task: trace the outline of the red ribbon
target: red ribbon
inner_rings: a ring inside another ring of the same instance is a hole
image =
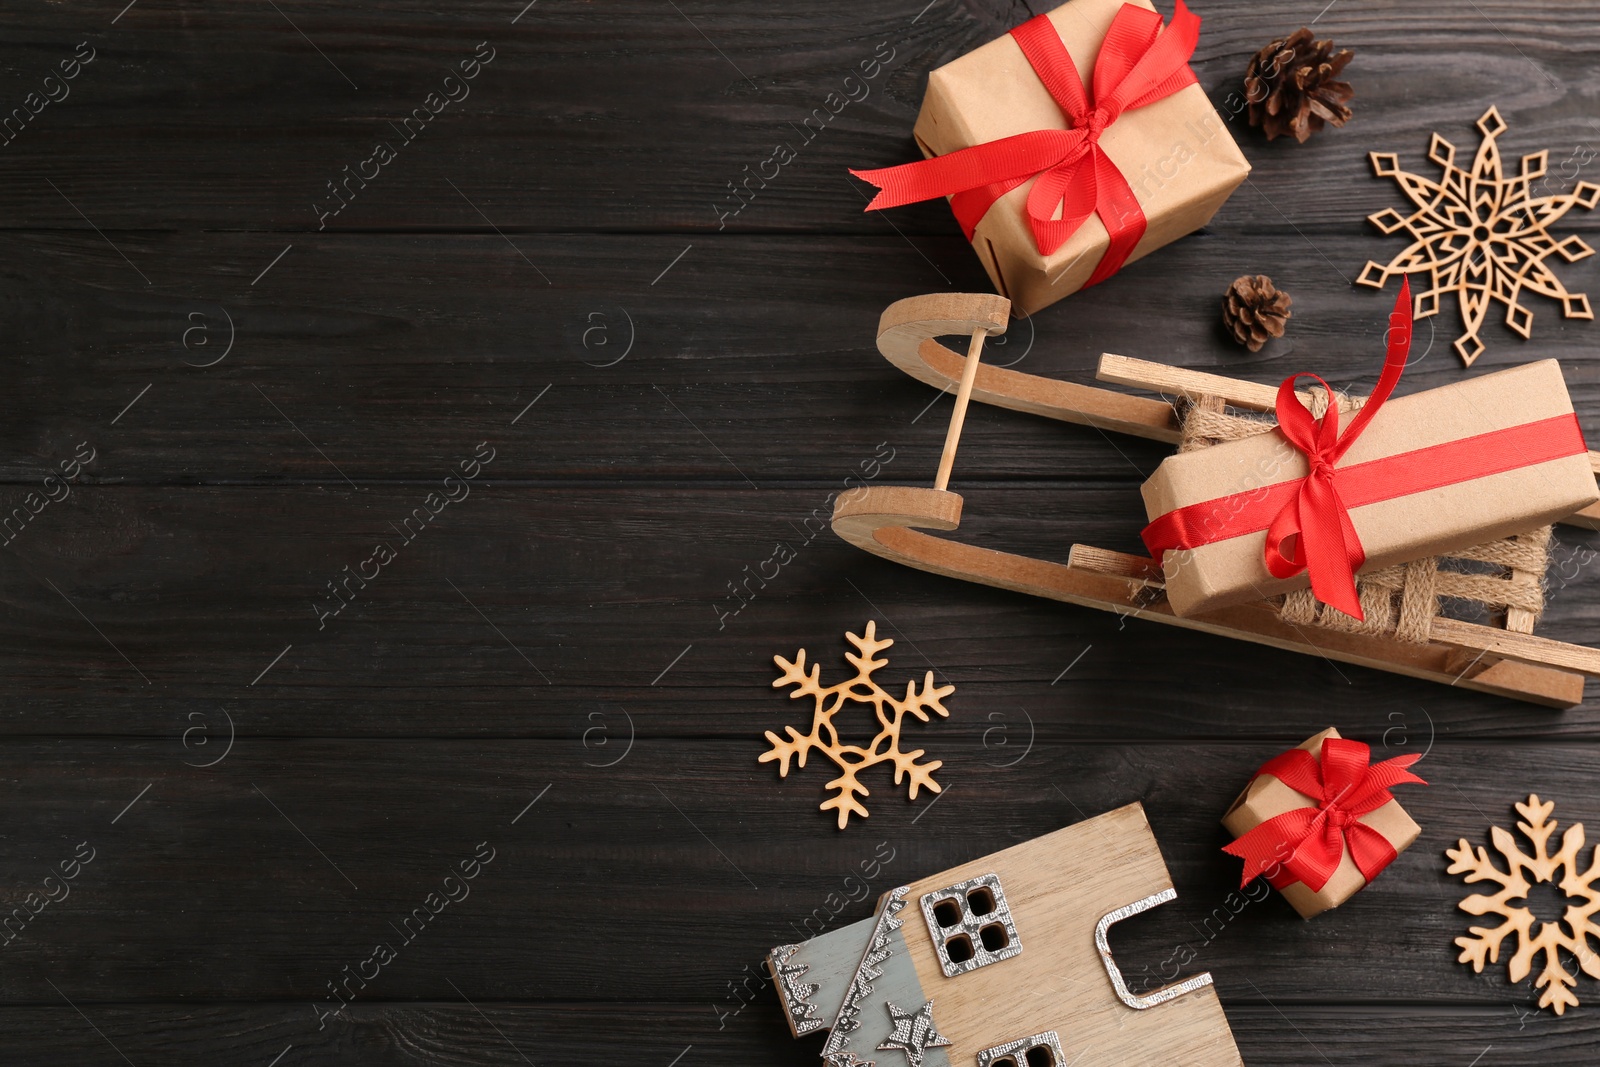
[[[1355,573],[1365,562],[1365,553],[1339,492],[1336,465],[1388,399],[1404,371],[1412,339],[1412,306],[1408,278],[1404,278],[1390,319],[1385,362],[1374,392],[1341,436],[1339,427],[1340,413],[1333,391],[1320,376],[1307,373],[1292,375],[1281,382],[1275,404],[1280,432],[1308,458],[1309,474],[1301,480],[1292,503],[1282,507],[1269,526],[1263,555],[1271,575],[1282,580],[1309,570],[1312,588],[1318,599],[1355,618],[1363,619],[1355,583]],[[1300,377],[1314,378],[1323,388],[1327,401],[1326,413],[1317,421],[1299,399],[1295,384]]]
[[[1100,135],[1126,111],[1155,102],[1197,81],[1187,64],[1197,44],[1200,20],[1177,0],[1175,14],[1165,33],[1158,13],[1127,4],[1114,17],[1095,63],[1092,100],[1055,27],[1046,16],[1035,17],[1010,32],[1070,125],[1068,129],[1030,131],[925,160],[881,169],[850,171],[881,189],[866,210],[883,209],[949,195],[952,209],[968,240],[996,199],[1035,178],[1027,199],[1027,218],[1041,253],[1051,255],[1097,212],[1111,235],[1109,245],[1087,286],[1104,280],[1119,270],[1146,231],[1147,218],[1121,171],[1099,146]]]
[[[1370,883],[1398,856],[1390,841],[1358,819],[1393,800],[1389,788],[1400,783],[1428,784],[1407,769],[1421,757],[1420,753],[1394,758],[1369,766],[1370,746],[1357,741],[1330,737],[1323,742],[1320,761],[1299,747],[1271,759],[1254,776],[1271,775],[1317,804],[1287,811],[1260,824],[1223,849],[1245,861],[1241,889],[1258,875],[1267,874],[1270,883],[1279,889],[1301,881],[1313,892],[1321,891],[1340,865],[1347,847],[1362,876]]]
[[[1167,551],[1189,549],[1266,530],[1265,562],[1271,574],[1281,580],[1307,569],[1316,598],[1359,620],[1363,618],[1353,577],[1367,559],[1348,512],[1352,509],[1583,453],[1588,450],[1575,414],[1563,415],[1439,444],[1342,468],[1335,466],[1389,397],[1403,372],[1411,340],[1411,301],[1407,279],[1391,315],[1387,356],[1376,390],[1341,436],[1338,410],[1327,384],[1315,375],[1294,375],[1284,380],[1277,395],[1276,410],[1281,432],[1309,461],[1307,476],[1179,508],[1154,519],[1140,535],[1155,560]],[[1314,377],[1330,397],[1327,413],[1316,421],[1298,399],[1294,386],[1299,377]]]

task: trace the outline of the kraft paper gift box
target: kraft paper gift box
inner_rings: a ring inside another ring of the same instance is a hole
[[[1292,810],[1317,805],[1319,799],[1297,791],[1271,774],[1258,774],[1232,804],[1222,819],[1223,826],[1236,840],[1276,816]],[[1369,883],[1358,867],[1347,844],[1336,869],[1319,891],[1313,891],[1302,881],[1289,881],[1290,875],[1267,876],[1287,901],[1304,920],[1339,906]],[[1381,835],[1397,855],[1414,843],[1421,833],[1420,827],[1392,796],[1386,803],[1359,817],[1358,821]],[[1341,738],[1338,729],[1330,728],[1315,735],[1297,747],[1321,761],[1325,740]],[[1413,757],[1394,762],[1409,763],[1420,757]]]
[[[1349,513],[1366,557],[1364,572],[1464,548],[1536,529],[1600,501],[1587,453],[1575,423],[1561,428],[1562,440],[1575,440],[1572,454],[1349,509]],[[1340,469],[1437,445],[1548,420],[1572,419],[1573,409],[1558,362],[1545,360],[1406,396],[1388,399],[1337,465]],[[1224,527],[1242,504],[1274,484],[1306,477],[1310,466],[1306,457],[1277,430],[1166,458],[1141,490],[1151,520],[1180,508],[1206,514],[1195,525]],[[1281,579],[1270,574],[1264,559],[1267,531],[1257,531],[1162,554],[1166,595],[1176,615],[1188,615],[1266,598],[1309,586],[1307,572]],[[1513,464],[1531,455],[1523,445],[1513,444],[1504,455]]]
[[[1125,177],[1146,216],[1148,228],[1128,257],[1128,263],[1204,226],[1251,170],[1202,87],[1195,83],[1151,104],[1123,112],[1100,136],[1099,145]],[[1069,122],[1009,33],[931,72],[921,111],[912,133],[925,156],[934,156],[1029,131],[1067,129]],[[1027,315],[1081,289],[1093,274],[1109,244],[1108,230],[1096,214],[1054,252],[1042,255],[1023,209],[1033,182],[1029,181],[998,199],[976,226],[971,242],[998,292],[1011,300],[1016,311]],[[1124,0],[1072,0],[1048,13],[1085,85],[1091,87],[1102,42]],[[1154,11],[1151,0],[1132,0],[1132,6]]]

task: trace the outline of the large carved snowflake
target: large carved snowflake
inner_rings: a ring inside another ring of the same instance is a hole
[[[1548,820],[1555,804],[1531,795],[1528,801],[1514,806],[1526,821],[1516,825],[1535,846],[1532,856],[1523,850],[1509,831],[1493,826],[1491,833],[1493,844],[1507,862],[1508,871],[1499,870],[1484,847],[1473,850],[1464,838],[1445,853],[1453,862],[1447,870],[1453,874],[1467,873],[1466,882],[1493,881],[1502,887],[1494,896],[1475,894],[1462,899],[1458,907],[1472,915],[1496,914],[1505,920],[1495,928],[1469,927],[1470,936],[1455,938],[1455,944],[1463,948],[1458,961],[1472,964],[1480,974],[1486,961],[1497,962],[1502,942],[1512,933],[1517,934],[1517,950],[1507,964],[1510,981],[1525,979],[1537,954],[1543,953],[1545,963],[1534,987],[1545,989],[1538,1003],[1559,1015],[1580,1002],[1573,991],[1577,978],[1560,963],[1561,952],[1570,952],[1585,974],[1600,979],[1600,956],[1588,945],[1591,937],[1600,942],[1600,927],[1593,920],[1600,907],[1600,889],[1593,884],[1600,875],[1600,846],[1595,849],[1587,871],[1579,871],[1579,854],[1586,842],[1581,823],[1567,827],[1559,850],[1551,856],[1547,845],[1558,824]],[[1541,922],[1526,905],[1526,895],[1536,883],[1554,883],[1568,898],[1561,922]]]
[[[919,692],[915,683],[908,681],[904,698],[897,700],[875,682],[871,675],[889,662],[875,655],[893,645],[893,639],[876,639],[875,622],[867,622],[864,636],[847,633],[847,639],[858,651],[844,656],[858,671],[852,679],[825,688],[820,685],[820,665],[812,664],[807,674],[804,648],[792,663],[780,655],[773,659],[783,673],[772,687],[795,686],[790,699],[812,698],[815,704],[810,732],[802,735],[794,726],[785,727],[788,740],[766,730],[765,735],[772,747],[758,758],[760,762],[778,761],[780,778],[789,774],[791,757],[803,769],[809,752],[816,749],[839,766],[842,774],[825,785],[835,793],[820,805],[822,810],[837,809],[839,829],[845,828],[852,813],[867,817],[869,812],[856,798],[869,795],[869,789],[858,780],[858,772],[881,763],[893,762],[895,785],[908,778],[909,799],[915,800],[922,786],[936,793],[942,791],[931,775],[943,761],[919,762],[925,750],[900,751],[901,730],[907,715],[929,723],[929,710],[945,718],[949,713],[940,700],[954,691],[954,685],[935,686],[933,672],[928,670]],[[842,743],[834,720],[837,713],[848,704],[872,705],[878,730],[868,746]]]
[[[1535,197],[1535,182],[1547,175],[1548,150],[1522,157],[1518,176],[1505,178],[1497,138],[1509,127],[1493,106],[1476,123],[1484,138],[1468,171],[1455,165],[1456,147],[1435,133],[1427,157],[1444,169],[1439,182],[1401,170],[1395,153],[1370,153],[1376,175],[1393,178],[1418,210],[1406,217],[1391,208],[1368,217],[1386,235],[1404,229],[1413,241],[1387,265],[1370,260],[1356,282],[1381,289],[1391,276],[1430,271],[1430,287],[1417,286],[1413,313],[1418,320],[1438,313],[1441,295],[1456,293],[1465,330],[1453,346],[1469,366],[1485,348],[1478,332],[1493,301],[1505,305],[1505,324],[1525,340],[1530,336],[1533,313],[1519,302],[1525,291],[1561,301],[1566,318],[1593,319],[1593,313],[1586,295],[1570,293],[1545,261],[1554,254],[1574,263],[1595,251],[1576,235],[1557,241],[1547,230],[1573,207],[1592,209],[1600,199],[1600,185],[1581,181],[1569,192]]]

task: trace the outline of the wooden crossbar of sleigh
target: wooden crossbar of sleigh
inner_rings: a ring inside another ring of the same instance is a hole
[[[1162,566],[1154,559],[1074,543],[1064,563],[972,546],[924,531],[950,532],[961,525],[963,499],[946,489],[970,400],[1072,423],[1174,444],[1182,438],[1182,403],[1220,405],[1249,412],[1272,412],[1277,388],[1111,354],[1100,357],[1097,379],[1152,392],[1158,397],[1134,395],[981,364],[983,340],[1006,332],[1010,301],[990,294],[934,294],[899,300],[882,313],[877,340],[880,351],[892,364],[918,380],[957,395],[934,487],[867,486],[838,497],[831,524],[836,533],[851,544],[887,559],[936,574],[1555,707],[1570,707],[1582,701],[1585,677],[1600,675],[1600,651],[1535,635],[1533,614],[1513,608],[1504,612],[1504,625],[1495,626],[1435,615],[1422,642],[1292,623],[1282,618],[1273,602],[1260,602],[1179,618],[1162,593]],[[1600,530],[1600,504],[1562,519],[1564,523]],[[938,337],[970,336],[967,355],[945,348]],[[1600,472],[1600,454],[1590,452],[1591,463]]]

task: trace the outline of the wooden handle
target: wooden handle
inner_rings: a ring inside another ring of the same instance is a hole
[[[984,364],[977,369],[971,396],[976,401],[1071,423],[1093,426],[1108,433],[1124,433],[1174,444],[1182,437],[1172,405],[1154,398],[1135,396]],[[1006,333],[1010,301],[992,294],[940,294],[904,298],[887,307],[880,318],[877,345],[887,360],[912,377],[945,391],[956,385],[966,369],[961,354],[942,345],[936,338],[968,334],[981,326],[990,337]]]
[[[937,474],[934,487],[938,491],[946,491],[953,466],[954,460],[981,357],[986,330],[980,328],[973,330]]]

